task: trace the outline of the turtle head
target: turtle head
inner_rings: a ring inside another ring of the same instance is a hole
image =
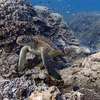
[[[31,45],[33,41],[33,37],[32,39],[33,36],[30,36],[22,35],[23,36],[19,36],[16,41],[16,43],[23,46],[27,45]]]

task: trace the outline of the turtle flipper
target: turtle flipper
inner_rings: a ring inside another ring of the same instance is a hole
[[[57,71],[56,69],[52,68],[47,68],[48,74],[52,77],[57,80],[62,80],[61,76],[60,75]]]
[[[49,53],[44,52],[46,51],[42,49],[41,52],[42,50],[41,54],[42,52],[41,56],[43,64],[45,68],[50,76],[57,80],[62,80],[61,76],[60,75],[55,68],[55,63],[52,58],[52,57],[47,54]]]

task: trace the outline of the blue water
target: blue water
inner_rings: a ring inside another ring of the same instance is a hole
[[[72,14],[74,14],[78,12],[87,12],[94,11],[92,12],[99,11],[100,11],[100,0],[31,0],[33,5],[42,5],[47,6],[53,10],[55,10],[55,11],[60,13],[65,16]]]

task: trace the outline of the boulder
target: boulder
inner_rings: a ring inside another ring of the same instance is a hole
[[[45,91],[41,91],[39,92],[37,91],[32,93],[30,97],[29,96],[29,100],[64,100],[62,97],[60,92],[58,88],[54,86],[50,87],[49,88],[49,89]]]
[[[64,69],[60,71],[60,76],[61,74],[63,81],[64,79],[64,83],[66,88],[65,90],[67,91],[72,89],[74,85],[75,86],[78,86],[80,88],[84,87],[85,88],[89,88],[93,89],[99,93],[100,95],[100,52],[98,52],[98,53],[90,55],[90,56],[83,58],[79,59],[75,62],[74,62],[72,67],[66,68],[64,68]]]

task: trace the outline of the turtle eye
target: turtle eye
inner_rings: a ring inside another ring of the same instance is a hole
[[[33,38],[33,42],[36,43],[37,43],[37,39],[35,38]]]

